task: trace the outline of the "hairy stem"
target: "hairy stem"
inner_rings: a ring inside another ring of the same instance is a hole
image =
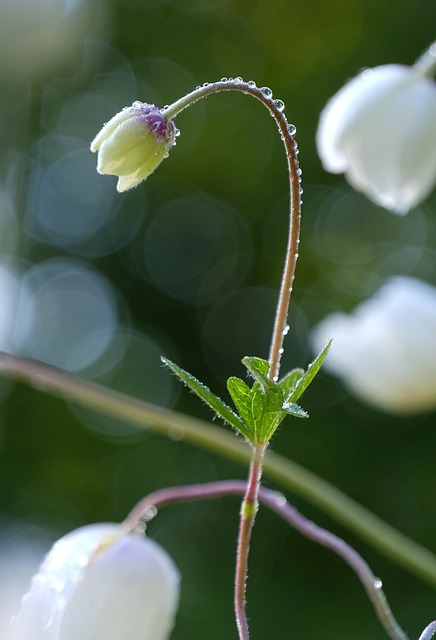
[[[407,636],[395,620],[382,589],[381,581],[375,576],[368,565],[358,553],[342,539],[312,522],[288,503],[283,495],[263,488],[259,488],[258,497],[261,502],[279,515],[291,526],[310,539],[333,551],[345,561],[356,574],[366,591],[381,623],[392,640],[407,640]],[[128,530],[134,530],[143,519],[148,521],[157,514],[157,508],[169,504],[183,501],[216,498],[228,495],[239,495],[244,493],[247,497],[247,488],[244,481],[230,480],[202,484],[168,488],[154,492],[139,502],[129,515],[124,524]],[[432,623],[424,632],[419,640],[429,640],[436,631],[436,623]],[[248,633],[248,627],[242,630]],[[241,634],[245,638],[250,636]]]
[[[290,219],[285,261],[274,322],[269,357],[269,367],[268,376],[272,381],[278,378],[288,312],[298,254],[301,210],[301,172],[298,161],[298,149],[294,139],[295,127],[289,124],[284,113],[284,105],[282,101],[273,99],[270,88],[258,88],[253,81],[245,83],[241,78],[237,78],[213,83],[206,83],[163,110],[165,117],[173,120],[180,112],[200,99],[217,92],[235,90],[253,96],[265,106],[275,121],[284,144],[288,166],[290,190]],[[236,621],[240,640],[249,640],[249,636],[245,598],[248,566],[248,559],[251,535],[257,509],[257,498],[262,472],[262,462],[265,449],[264,445],[254,447],[247,484],[247,490],[242,504],[237,549],[234,602]]]
[[[258,507],[258,497],[260,486],[262,471],[262,463],[265,447],[263,446],[258,446],[254,449],[250,467],[249,474],[241,507],[239,528],[237,546],[237,552],[235,574],[234,605],[235,615],[238,632],[241,640],[248,640],[249,636],[248,621],[246,611],[246,589],[248,570],[248,561],[250,546],[251,535]]]

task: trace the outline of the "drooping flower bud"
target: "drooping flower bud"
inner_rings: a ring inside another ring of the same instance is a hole
[[[436,84],[433,78],[426,76],[419,67],[409,67],[391,64],[366,70],[350,81],[328,102],[321,115],[317,133],[317,144],[318,152],[325,169],[334,173],[344,173],[353,187],[362,192],[377,204],[400,214],[404,214],[417,205],[429,194],[436,182]]]
[[[167,640],[172,629],[179,596],[179,574],[172,560],[164,550],[152,540],[127,533],[121,525],[111,524],[94,524],[77,529],[56,542],[44,560],[37,575],[33,578],[30,591],[24,596],[21,609],[11,622],[11,640],[125,640],[130,637],[139,640]]]
[[[361,303],[350,316],[340,313],[328,315],[317,327],[313,336],[315,351],[329,338],[334,338],[331,349],[324,368],[340,377],[351,390],[363,400],[379,408],[398,414],[411,414],[436,409],[436,288],[417,279],[399,276],[387,282],[374,297]]]
[[[153,105],[135,101],[132,106],[125,108],[104,125],[91,144],[91,151],[98,152],[98,162],[97,169],[99,173],[119,176],[117,191],[122,192],[136,186],[153,172],[167,155],[174,143],[176,130],[174,124],[171,120],[167,120],[159,109]]]

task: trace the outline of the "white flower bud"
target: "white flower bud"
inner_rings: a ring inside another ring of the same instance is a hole
[[[351,315],[338,313],[327,316],[316,329],[313,336],[314,349],[318,350],[328,338],[333,338],[332,347],[324,365],[326,369],[339,376],[358,397],[379,408],[395,413],[411,414],[436,409],[436,288],[419,280],[407,277],[395,277],[381,288],[375,297],[360,304]]]
[[[350,81],[330,100],[321,114],[316,140],[319,155],[326,170],[335,173],[344,173],[351,184],[377,204],[402,215],[421,202],[430,192],[436,181],[436,83],[418,68],[395,65],[386,65],[365,71]]]
[[[24,596],[21,609],[12,621],[10,640],[126,640],[130,638],[137,640],[167,640],[172,629],[179,596],[179,574],[170,557],[158,544],[149,539],[127,533],[120,524],[94,524],[77,529],[56,542],[44,560],[38,573],[33,578],[30,591]]]
[[[99,173],[119,176],[117,191],[122,192],[136,186],[153,172],[167,155],[174,143],[175,135],[175,126],[171,120],[167,120],[155,106],[137,101],[130,106],[125,108],[104,125],[91,144],[91,151],[98,151],[98,164],[97,169]]]

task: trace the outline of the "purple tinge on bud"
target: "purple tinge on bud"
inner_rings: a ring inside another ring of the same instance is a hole
[[[137,101],[133,103],[132,107],[138,111],[138,119],[142,122],[147,125],[149,129],[153,132],[157,140],[162,141],[166,141],[169,135],[168,126],[169,124],[172,129],[172,135],[174,135],[174,125],[172,121],[167,121],[160,111],[153,105]]]
[[[175,135],[175,127],[173,122],[167,119],[157,107],[140,101],[135,101],[132,106],[125,108],[104,125],[91,144],[91,151],[98,151],[98,162],[97,169],[99,173],[119,176],[117,188],[120,192],[128,190],[147,178],[159,165],[168,154],[170,148],[174,145]]]

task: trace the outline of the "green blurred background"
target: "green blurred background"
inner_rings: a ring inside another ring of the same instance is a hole
[[[215,95],[179,116],[181,134],[169,158],[147,182],[125,195],[115,193],[116,178],[98,176],[88,145],[105,120],[136,99],[164,106],[205,82],[236,75],[269,87],[285,102],[288,119],[296,125],[304,187],[302,240],[283,368],[306,365],[311,358],[310,330],[329,310],[349,310],[374,292],[390,275],[409,274],[435,284],[436,196],[404,218],[393,216],[352,191],[341,177],[324,173],[313,143],[319,114],[328,98],[361,68],[391,62],[410,64],[435,37],[435,0],[308,0],[304,2],[285,0],[0,0],[1,157],[0,161],[0,347],[50,363],[154,403],[210,419],[210,413],[161,368],[159,354],[166,354],[226,398],[225,381],[229,375],[245,375],[239,360],[246,354],[266,357],[285,246],[288,198],[285,159],[275,125],[258,102],[238,94]],[[29,554],[29,566],[59,536],[90,521],[120,521],[140,497],[162,486],[245,476],[245,469],[189,445],[127,428],[29,387],[1,379],[0,384],[0,568],[4,579],[13,573],[8,558]],[[434,490],[436,434],[434,414],[402,419],[374,411],[348,395],[339,382],[324,373],[303,399],[311,421],[289,421],[275,438],[272,448],[314,471],[423,545],[435,550],[436,514]],[[380,639],[385,637],[357,579],[340,560],[297,534],[262,509],[255,528],[247,599],[253,638]],[[239,501],[230,497],[221,501],[177,506],[163,510],[149,528],[149,534],[169,550],[183,574],[182,600],[173,639],[236,639],[231,597]],[[397,618],[414,639],[436,615],[435,591],[387,560],[297,496],[287,497],[310,518],[342,535],[360,551],[381,578]]]

